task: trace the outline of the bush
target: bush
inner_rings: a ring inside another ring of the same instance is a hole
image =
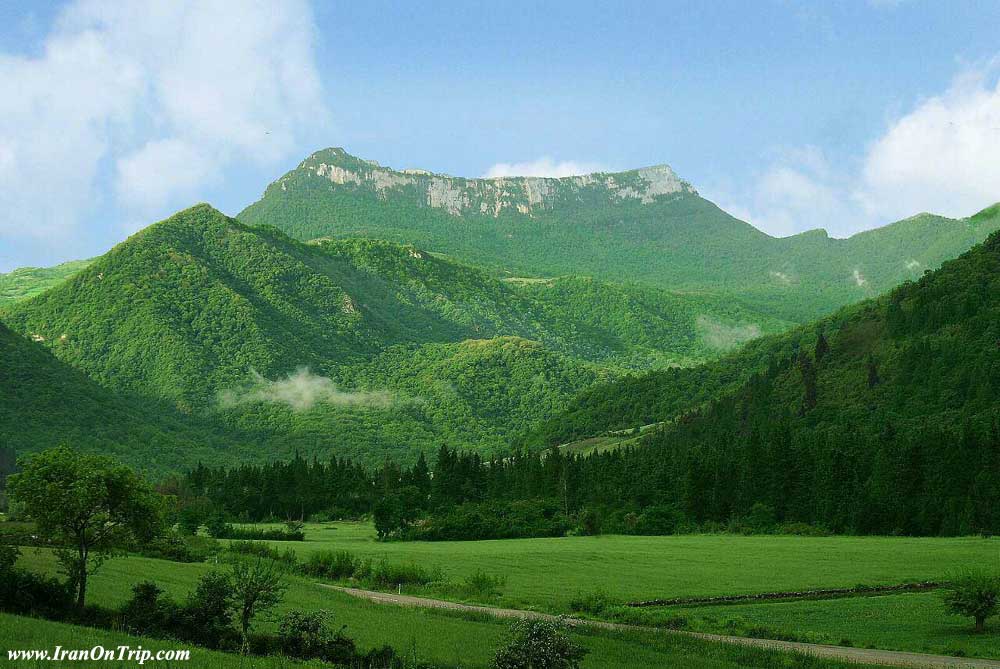
[[[522,619],[512,624],[504,645],[496,651],[493,662],[494,669],[577,669],[587,650],[571,639],[564,624],[543,620]]]
[[[461,589],[466,596],[473,597],[479,597],[489,599],[500,596],[507,579],[503,576],[494,576],[489,574],[482,570],[478,570],[465,578],[461,585]]]
[[[641,535],[670,535],[676,533],[686,520],[684,514],[674,506],[652,506],[644,509],[635,522],[635,533]]]
[[[579,594],[569,602],[569,606],[572,611],[581,613],[585,613],[597,616],[603,614],[610,608],[616,604],[607,593],[602,590],[592,592]]]
[[[343,627],[335,632],[330,626],[331,614],[323,610],[310,612],[291,611],[282,618],[279,624],[278,639],[280,650],[285,655],[301,659],[317,658],[335,664],[351,664],[357,660],[357,653],[354,641],[343,634]]]
[[[305,541],[305,536],[300,523],[295,524],[296,530],[289,527],[279,528],[265,528],[237,526],[213,520],[208,524],[208,530],[211,536],[218,539],[252,540],[265,541]]]
[[[180,614],[178,624],[180,637],[195,644],[211,648],[233,648],[236,644],[236,634],[233,624],[233,600],[230,579],[225,573],[214,571],[201,576],[194,590],[190,593]]]
[[[1000,576],[992,572],[970,570],[951,578],[946,586],[945,601],[948,610],[956,614],[973,618],[975,622],[975,632],[980,633],[985,631],[986,620],[996,614],[1000,603]]]
[[[0,544],[0,610],[18,614],[33,615],[54,618],[62,618],[69,612],[72,602],[72,595],[66,585],[53,578],[49,578],[16,568],[16,563],[20,555],[20,549],[16,546]]]
[[[289,565],[295,565],[299,562],[294,550],[290,548],[281,551],[264,542],[252,541],[243,541],[237,540],[229,543],[226,547],[226,552],[235,554],[261,558],[265,558]]]
[[[177,606],[168,598],[162,596],[163,592],[154,582],[144,581],[133,586],[131,599],[121,608],[121,622],[123,629],[130,633],[142,636],[165,636],[172,630],[178,618],[179,611]]]
[[[203,562],[219,552],[219,544],[214,538],[174,533],[154,540],[143,546],[138,552],[141,556],[186,563]]]
[[[321,551],[308,555],[301,569],[309,575],[332,580],[343,580],[353,577],[357,569],[359,561],[350,551],[342,550],[338,551]]]
[[[432,582],[441,580],[441,573],[439,568],[428,569],[420,565],[414,563],[394,564],[383,561],[379,561],[371,567],[369,575],[363,578],[370,587],[386,589],[404,585],[425,585]]]

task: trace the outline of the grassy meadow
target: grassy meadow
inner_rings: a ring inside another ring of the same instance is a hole
[[[316,550],[346,550],[363,557],[383,558],[391,562],[415,562],[428,567],[440,567],[446,580],[459,580],[478,571],[506,577],[502,604],[567,614],[571,599],[601,590],[620,602],[666,598],[695,597],[888,584],[941,579],[957,567],[1000,563],[1000,538],[821,537],[710,535],[572,537],[450,542],[377,542],[371,523],[337,523],[307,524],[305,542],[271,542],[275,547],[294,550],[303,557]]]
[[[259,623],[262,630],[275,627],[274,617],[290,609],[331,611],[337,624],[347,626],[346,632],[363,648],[392,644],[398,650],[440,667],[486,668],[507,627],[505,622],[473,614],[459,615],[454,612],[411,609],[362,601],[299,577],[291,577],[284,602],[269,619]],[[696,669],[774,668],[834,669],[848,665],[750,648],[708,643],[686,637],[646,631],[624,632],[574,629],[573,634],[590,651],[582,666],[586,669],[674,666]],[[106,606],[119,605],[128,598],[132,584],[148,579],[156,581],[170,596],[182,599],[202,574],[215,567],[210,564],[188,564],[136,557],[111,558],[91,580],[90,602]],[[128,643],[155,649],[172,647],[170,642],[140,639],[117,633],[16,616],[0,615],[0,651],[12,648],[91,647],[98,643],[106,645]],[[183,663],[183,667],[226,667],[239,664],[239,657],[193,648],[192,661]],[[19,564],[39,572],[56,573],[56,563],[51,553],[44,549],[26,549]],[[279,658],[254,658],[238,665],[266,669],[299,665]]]

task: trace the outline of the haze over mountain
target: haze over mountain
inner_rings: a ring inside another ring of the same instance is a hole
[[[611,281],[634,281],[661,287],[731,293],[780,318],[805,321],[859,299],[874,296],[962,252],[1000,226],[1000,208],[993,207],[967,219],[953,220],[925,213],[845,239],[833,239],[820,229],[785,238],[774,238],[733,217],[698,195],[697,190],[664,165],[617,173],[604,173],[565,178],[513,177],[466,179],[414,170],[397,171],[334,148],[316,152],[268,187],[262,198],[237,216],[246,223],[274,225],[302,241],[322,237],[370,237],[418,245],[513,276],[584,274]]]

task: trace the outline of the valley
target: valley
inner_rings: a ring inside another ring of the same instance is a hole
[[[48,270],[15,271],[0,307],[0,474],[14,482],[0,546],[22,544],[0,562],[14,581],[48,594],[0,605],[40,619],[0,614],[0,640],[23,627],[36,639],[116,639],[163,647],[162,637],[193,639],[183,607],[221,577],[235,588],[245,570],[271,569],[281,584],[273,613],[240,633],[231,614],[221,613],[219,638],[194,643],[199,664],[230,662],[240,637],[255,666],[274,668],[274,643],[310,662],[335,651],[288,646],[288,627],[319,616],[348,631],[341,651],[367,667],[486,667],[511,633],[508,617],[557,625],[557,615],[592,622],[556,632],[585,652],[582,667],[836,667],[853,660],[950,666],[957,656],[999,662],[992,619],[976,635],[948,603],[957,573],[996,566],[1000,525],[999,332],[1000,212],[995,206],[962,221],[922,215],[840,241],[818,233],[772,238],[719,210],[667,167],[575,178],[470,180],[391,170],[332,149],[314,154],[235,219],[203,203],[151,225],[97,258]],[[160,507],[150,543],[123,540],[89,582],[89,609],[58,609],[59,567],[56,557],[68,531],[43,524],[27,509],[18,479],[29,472],[60,487],[79,463],[109,472],[124,462]],[[148,614],[163,607],[161,622],[122,623]],[[63,462],[35,472],[33,462]]]

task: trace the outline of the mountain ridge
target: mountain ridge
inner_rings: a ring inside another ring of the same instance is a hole
[[[378,166],[338,149],[316,152],[270,185],[261,198],[236,216],[249,224],[271,224],[297,239],[367,237],[420,246],[507,276],[539,277],[580,273],[611,282],[635,282],[668,289],[697,289],[729,294],[783,319],[806,322],[846,304],[879,294],[962,252],[1000,226],[1000,211],[994,206],[963,220],[921,215],[841,240],[815,230],[787,237],[773,237],[726,213],[671,171],[662,180],[650,182],[637,170],[562,178],[516,177],[481,179],[407,174]]]

